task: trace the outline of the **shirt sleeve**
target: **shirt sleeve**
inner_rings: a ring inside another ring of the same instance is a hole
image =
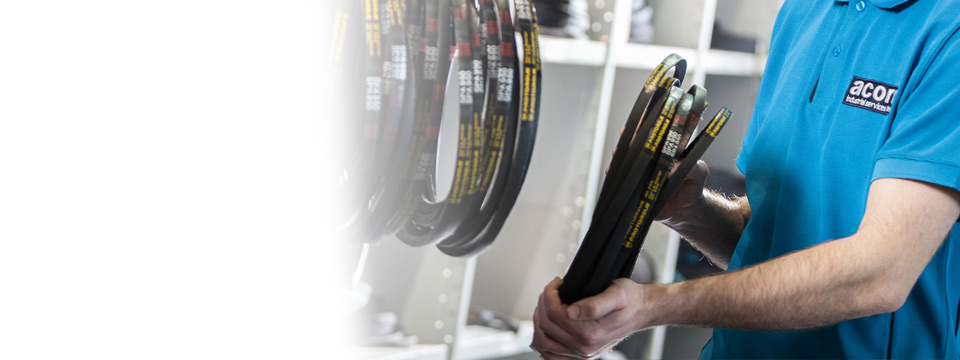
[[[945,43],[932,54],[925,71],[914,76],[920,76],[915,84],[907,84],[912,90],[903,94],[891,126],[889,137],[881,147],[874,166],[872,180],[883,178],[899,178],[917,180],[960,190],[960,85],[960,74],[955,66],[960,62],[960,43],[955,31]]]

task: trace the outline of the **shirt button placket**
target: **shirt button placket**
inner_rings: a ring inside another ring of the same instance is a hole
[[[866,4],[864,0],[860,0],[856,3],[855,7],[858,12],[863,12],[866,8]],[[841,45],[837,45],[834,49],[833,51],[833,55],[838,57],[841,53],[842,48]]]

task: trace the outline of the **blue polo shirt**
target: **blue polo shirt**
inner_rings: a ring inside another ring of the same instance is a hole
[[[841,1],[825,0],[785,1],[774,29],[769,57],[754,113],[736,164],[746,177],[746,190],[753,214],[732,256],[731,271],[831,240],[853,235],[861,222],[871,181],[880,178],[907,178],[960,190],[960,1],[904,0]],[[755,358],[960,359],[958,332],[960,297],[960,226],[955,225],[944,243],[923,272],[903,306],[895,312],[850,320],[826,328],[786,332],[757,332],[716,329],[701,358]]]

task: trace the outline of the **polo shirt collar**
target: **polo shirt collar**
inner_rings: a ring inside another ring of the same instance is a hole
[[[902,4],[910,0],[867,0],[871,3],[881,8],[888,9]],[[841,2],[845,3],[850,0],[834,0],[837,2]]]

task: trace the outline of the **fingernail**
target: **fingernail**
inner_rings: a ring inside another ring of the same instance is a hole
[[[568,318],[572,320],[576,320],[579,319],[580,313],[580,311],[579,306],[570,306],[567,311],[568,317]]]

